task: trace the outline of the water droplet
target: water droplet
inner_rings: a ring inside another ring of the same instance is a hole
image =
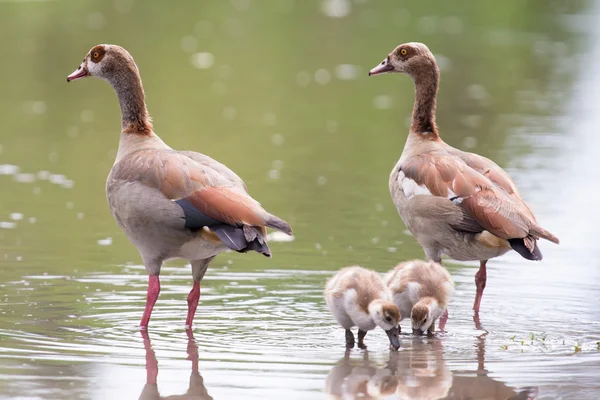
[[[83,110],[80,115],[80,118],[82,122],[89,123],[94,121],[94,114],[92,110]]]
[[[77,219],[82,220],[84,218],[84,214],[83,212],[79,212],[78,214],[77,212]]]
[[[282,169],[284,165],[284,162],[281,160],[274,160],[272,163],[272,168],[278,170]]]
[[[235,119],[237,115],[237,111],[234,107],[228,106],[224,108],[222,114],[225,119],[231,120]]]
[[[317,83],[323,85],[327,84],[331,79],[331,76],[329,72],[325,69],[320,69],[315,72],[314,78]]]
[[[373,244],[377,244],[379,242],[379,238],[377,237],[375,237],[371,239],[371,243]]]
[[[395,247],[388,247],[387,250],[388,252],[393,253],[397,251],[397,248]]]
[[[38,221],[37,220],[35,217],[29,217],[28,219],[29,223],[34,224]]]
[[[10,219],[17,221],[21,220],[25,217],[24,216],[22,213],[18,213],[14,212],[16,213],[12,213],[9,215]]]
[[[393,104],[393,100],[391,96],[389,95],[377,95],[373,100],[373,106],[378,109],[388,109],[392,108]]]
[[[79,134],[79,128],[75,126],[72,126],[67,129],[67,134],[70,138],[74,138],[78,136]]]
[[[337,78],[341,80],[353,80],[357,78],[360,74],[360,67],[350,64],[341,64],[336,66],[334,71]]]
[[[214,63],[214,55],[210,53],[206,52],[199,52],[192,55],[192,63],[196,68],[201,69],[207,69],[212,67]]]
[[[375,204],[375,210],[379,212],[382,212],[384,210],[384,206],[380,203],[376,203],[378,204]]]
[[[19,172],[19,167],[15,165],[6,164],[2,164],[1,166],[0,164],[0,175],[13,175]]]
[[[339,127],[339,123],[336,121],[332,120],[328,120],[326,123],[326,128],[329,133],[333,133],[337,131]]]
[[[477,145],[478,141],[477,138],[469,136],[468,136],[464,138],[462,143],[463,147],[467,148],[468,149],[474,149]]]
[[[281,146],[284,142],[284,136],[280,134],[274,134],[273,136],[272,134],[271,140],[274,146]]]
[[[438,17],[432,16],[427,16],[420,18],[418,21],[418,28],[421,33],[427,34],[431,34],[436,33],[438,25],[437,18]]]
[[[267,235],[267,239],[268,241],[279,242],[291,242],[295,240],[295,238],[292,234],[292,236],[288,236],[288,235],[282,232],[278,231],[273,231]]]
[[[273,180],[276,180],[280,178],[280,173],[279,171],[275,169],[270,169],[268,173],[268,177]]]
[[[327,184],[327,178],[324,176],[320,176],[318,177],[317,178],[317,184],[322,186]]]
[[[310,82],[311,79],[310,74],[304,71],[301,71],[296,74],[296,82],[297,82],[299,86],[304,87],[308,86]]]
[[[0,229],[12,229],[16,227],[16,223],[15,222],[1,221],[0,222]]]
[[[31,173],[16,173],[18,174],[14,175],[14,180],[18,182],[25,183],[31,183],[35,181],[35,175]]]
[[[180,45],[183,51],[190,53],[192,53],[196,50],[197,46],[197,41],[196,37],[192,36],[184,36],[181,40]]]
[[[351,5],[349,0],[324,0],[322,6],[322,10],[325,15],[329,17],[336,18],[342,18],[348,15],[351,11]]]
[[[74,203],[69,201],[69,202],[66,203],[66,208],[69,209],[73,209],[74,207]]]
[[[444,28],[447,33],[455,35],[462,33],[463,27],[462,21],[457,17],[453,16],[444,18],[443,23]]]
[[[106,237],[108,238],[98,240],[97,243],[99,245],[104,246],[108,246],[112,244],[112,238],[110,237]]]

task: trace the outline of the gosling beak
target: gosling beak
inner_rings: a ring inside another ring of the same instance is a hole
[[[380,64],[373,68],[369,71],[369,76],[381,74],[390,72],[394,70],[394,68],[390,62],[389,57],[389,55],[387,58],[383,60]]]
[[[77,70],[76,70],[67,77],[67,82],[73,81],[82,78],[86,77],[90,75],[87,69],[84,65],[83,62],[78,68]]]
[[[399,332],[399,331],[398,327],[395,327],[391,329],[386,331],[386,333],[388,336],[390,341],[390,345],[395,349],[393,350],[398,350],[400,346],[399,337],[398,338]]]
[[[419,336],[423,335],[423,331],[419,329],[414,328],[412,329],[413,335]]]

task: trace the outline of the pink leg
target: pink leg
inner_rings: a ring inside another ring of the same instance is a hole
[[[487,260],[482,260],[484,261],[480,261],[480,267],[479,271],[475,274],[475,281],[477,289],[476,295],[473,307],[473,309],[477,315],[479,313],[480,305],[484,289],[485,289],[487,276],[486,273],[486,266]]]
[[[439,320],[439,330],[441,331],[445,331],[445,326],[447,322],[449,314],[447,308],[442,315]]]
[[[150,275],[149,278],[146,303],[145,308],[140,325],[140,330],[147,330],[152,311],[160,292],[160,281],[158,275]]]
[[[191,329],[193,321],[198,304],[200,296],[200,284],[198,281],[194,281],[192,289],[189,294],[187,299],[188,303],[188,312],[186,320],[186,329]]]

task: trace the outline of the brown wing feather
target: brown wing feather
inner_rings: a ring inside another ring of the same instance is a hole
[[[262,227],[269,226],[291,235],[291,228],[286,222],[268,213],[248,194],[245,186],[239,177],[225,166],[199,153],[149,149],[136,152],[120,162],[113,169],[110,179],[138,182],[150,187],[160,190],[163,195],[172,200],[188,199],[198,210],[214,219],[230,225],[249,225]]]
[[[449,198],[452,194],[461,200],[460,205],[482,228],[503,239],[522,238],[532,235],[539,236],[554,242],[559,241],[556,237],[538,225],[530,210],[520,197],[514,184],[508,175],[499,167],[489,160],[473,154],[460,152],[456,150],[457,154],[439,153],[422,154],[409,160],[401,168],[407,178],[412,179],[416,184],[425,186],[434,196]]]
[[[228,188],[220,187],[206,187],[191,194],[188,198],[195,207],[203,213],[215,219],[231,225],[243,225],[264,226],[266,223],[264,215],[265,211],[259,206],[257,202],[248,196],[243,194],[237,193]]]

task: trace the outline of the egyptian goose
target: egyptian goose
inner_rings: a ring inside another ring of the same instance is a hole
[[[358,327],[358,345],[361,349],[366,347],[363,341],[368,331],[378,326],[384,330],[388,336],[392,347],[399,349],[398,328],[400,317],[399,309],[390,300],[390,295],[379,274],[373,271],[357,266],[343,268],[327,281],[324,293],[327,304],[336,321],[346,330],[346,347],[350,348],[354,347],[354,336],[350,329],[353,325]]]
[[[454,284],[447,270],[438,263],[431,261],[414,260],[398,264],[395,268],[385,275],[384,281],[390,292],[394,303],[398,308],[402,317],[410,315],[413,333],[420,334],[426,331],[431,334],[435,329],[435,321],[445,313],[449,301],[454,289]]]
[[[527,260],[542,260],[542,255],[537,245],[538,238],[543,238],[558,244],[558,238],[538,224],[533,214],[521,198],[515,185],[507,173],[492,161],[476,154],[461,151],[446,144],[440,139],[435,121],[436,104],[439,80],[439,70],[434,56],[423,43],[407,43],[398,46],[377,66],[370,70],[369,75],[397,72],[409,75],[415,83],[415,100],[409,133],[402,155],[390,175],[389,184],[392,199],[405,225],[423,248],[428,259],[441,263],[442,254],[461,261],[480,260],[480,267],[475,278],[477,289],[473,309],[478,313],[483,292],[486,282],[486,266],[487,260],[504,254],[512,248]]]
[[[266,241],[266,225],[291,235],[289,224],[264,210],[248,193],[245,184],[235,173],[222,164],[201,153],[173,150],[154,133],[150,117],[146,108],[144,91],[138,69],[131,55],[120,46],[101,44],[92,48],[77,69],[67,77],[67,82],[91,76],[107,80],[116,92],[122,113],[122,127],[117,156],[106,184],[107,199],[111,210],[118,224],[139,251],[149,277],[146,304],[140,327],[147,328],[152,311],[160,291],[159,274],[163,261],[173,258],[181,258],[191,261],[193,286],[188,298],[188,311],[185,327],[191,328],[200,295],[200,283],[212,258],[227,248],[240,252],[255,251],[269,257],[271,253]]]

